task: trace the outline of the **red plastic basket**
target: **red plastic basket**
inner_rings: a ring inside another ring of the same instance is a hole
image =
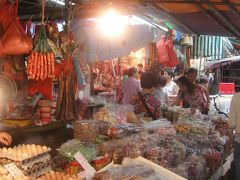
[[[234,83],[220,83],[219,86],[219,93],[224,94],[234,94],[235,92],[235,87]]]

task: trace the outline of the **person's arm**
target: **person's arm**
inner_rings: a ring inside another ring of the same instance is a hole
[[[138,91],[139,92],[142,90],[140,81],[138,79],[138,85],[137,83]]]
[[[208,102],[209,103],[210,103],[209,92],[209,91],[206,87],[202,86],[203,92]]]
[[[164,92],[165,98],[165,102],[168,106],[170,104],[168,95],[166,95],[168,94]]]
[[[237,115],[238,109],[236,100],[236,96],[235,94],[232,98],[230,106],[230,110],[229,115],[228,124],[229,128],[233,129],[236,128]]]
[[[177,84],[174,83],[173,90],[173,95],[177,95],[179,90],[179,89],[177,85]]]
[[[171,104],[172,106],[176,105],[174,106],[179,106],[184,99],[184,94],[180,91],[179,91],[176,98]]]
[[[12,142],[12,138],[8,133],[4,132],[0,132],[0,143],[1,143],[5,145],[10,145]]]
[[[171,104],[172,106],[176,105],[174,106],[179,106],[181,104],[182,100],[181,98],[177,97]]]

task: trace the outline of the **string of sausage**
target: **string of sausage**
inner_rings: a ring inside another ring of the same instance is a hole
[[[47,53],[32,51],[29,57],[27,66],[27,70],[28,78],[34,80],[43,80],[47,78],[54,78],[55,71],[54,56],[53,52],[49,52]]]

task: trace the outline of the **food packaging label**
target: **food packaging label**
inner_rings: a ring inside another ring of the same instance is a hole
[[[5,165],[5,167],[8,171],[14,178],[19,177],[24,177],[24,175],[20,169],[13,163],[8,163],[10,164]]]
[[[97,171],[93,168],[82,154],[83,153],[79,152],[77,153],[76,153],[74,157],[79,163],[85,171],[86,175],[86,179],[88,180],[92,179],[92,178],[96,172]]]

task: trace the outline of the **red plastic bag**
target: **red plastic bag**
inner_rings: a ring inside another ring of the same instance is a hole
[[[173,67],[179,64],[179,63],[176,53],[174,49],[172,40],[170,39],[169,38],[166,42],[166,47],[167,51],[170,61],[169,61],[165,63],[164,64],[165,67]]]
[[[170,60],[167,50],[166,45],[165,38],[163,35],[160,40],[161,41],[158,41],[156,45],[157,49],[157,54],[158,62],[160,63],[164,63],[170,61]]]
[[[11,22],[13,17],[13,14],[15,14],[16,8],[16,6],[12,5],[11,7],[7,1],[3,2],[5,3],[0,4],[0,13],[1,11],[0,16],[0,37],[2,37],[7,28]]]
[[[33,96],[37,93],[41,93],[46,99],[51,100],[53,99],[52,90],[53,82],[52,84],[52,79],[48,78],[42,81],[29,81],[28,86],[28,94],[29,96]]]
[[[8,55],[12,55],[29,53],[33,47],[32,41],[25,33],[18,19],[19,18],[13,18],[8,28],[4,34],[2,38],[3,46],[2,50],[2,54]]]
[[[18,5],[10,5],[6,1],[0,9],[1,10],[0,21],[0,35],[3,47],[0,50],[0,55],[11,55],[28,53],[32,48],[33,47],[32,40],[28,37],[27,36],[24,31],[17,16],[17,9]]]

